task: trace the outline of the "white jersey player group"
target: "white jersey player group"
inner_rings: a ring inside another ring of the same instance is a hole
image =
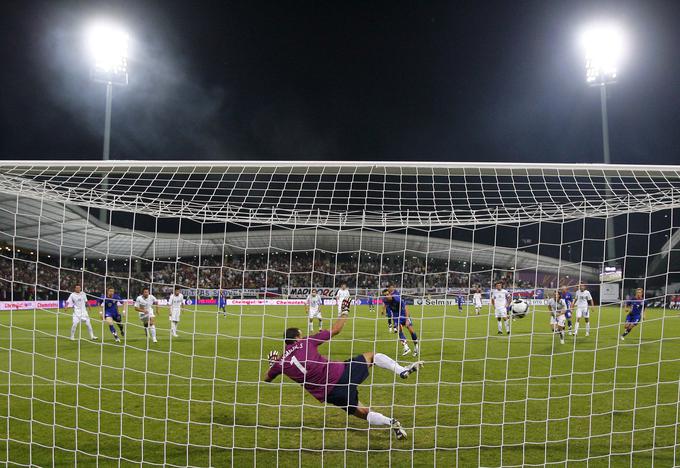
[[[564,333],[567,325],[567,321],[571,315],[571,307],[576,307],[576,321],[574,327],[573,336],[577,336],[579,330],[581,317],[585,320],[585,337],[589,336],[590,332],[590,307],[594,307],[594,302],[591,294],[583,283],[580,283],[574,295],[574,303],[570,304],[563,296],[568,294],[568,288],[563,287],[561,293],[559,290],[555,291],[553,297],[549,299],[547,304],[551,315],[550,324],[554,332],[559,334],[560,338],[560,343],[564,345]],[[568,334],[572,335],[571,328]]]
[[[308,318],[308,331],[310,332],[314,330],[314,320],[318,320],[318,330],[321,330],[323,321],[321,310],[323,305],[323,298],[317,289],[313,288],[305,300],[305,308]],[[351,298],[350,293],[347,287],[347,283],[342,282],[334,297],[336,304],[338,313],[338,317],[342,316],[342,310],[343,302]]]
[[[91,340],[97,340],[93,330],[88,310],[88,300],[87,296],[80,285],[76,285],[73,292],[69,296],[66,302],[66,306],[73,309],[72,314],[73,320],[70,335],[70,340],[75,340],[75,334],[80,323],[84,323],[88,331]],[[144,328],[145,336],[150,336],[153,343],[158,343],[156,328],[156,316],[155,309],[159,303],[155,296],[151,295],[149,288],[144,288],[134,302],[134,308],[138,313]],[[185,301],[184,297],[181,293],[179,287],[176,287],[173,294],[170,295],[167,301],[169,311],[170,329],[172,337],[178,337],[178,326]],[[121,342],[117,338],[115,342]]]
[[[573,334],[578,337],[581,319],[585,321],[585,336],[590,336],[590,311],[594,304],[593,298],[585,284],[580,283],[573,297],[573,305],[570,301],[571,295],[566,293],[569,289],[565,286],[560,293],[558,289],[546,303],[550,314],[550,325],[554,332],[560,334],[560,342],[564,344],[564,336],[573,306],[575,313],[575,323]],[[494,289],[490,290],[490,299],[491,307],[494,311],[494,315],[497,320],[498,334],[503,336],[504,332],[509,335],[511,331],[512,316],[509,312],[512,301],[511,293],[504,289],[502,282],[497,282]],[[481,289],[477,288],[473,294],[472,302],[477,316],[482,308],[482,298]],[[571,327],[568,334],[572,335]],[[564,293],[568,297],[563,297]]]

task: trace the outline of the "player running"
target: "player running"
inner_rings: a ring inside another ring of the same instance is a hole
[[[594,303],[591,294],[583,283],[580,283],[575,294],[576,314],[576,320],[574,328],[574,337],[578,334],[581,316],[585,319],[586,329],[586,336],[589,336],[590,329],[589,316],[589,310],[588,305],[594,308]]]
[[[323,303],[323,299],[318,293],[317,289],[313,288],[310,295],[307,296],[305,303],[305,309],[308,315],[308,332],[312,332],[314,328],[313,322],[315,318],[318,319],[319,326],[319,330],[323,329],[322,328],[322,322],[321,307]]]
[[[477,288],[473,295],[473,302],[475,310],[476,315],[479,315],[482,307],[482,293],[480,288]]]
[[[554,296],[550,299],[549,299],[547,304],[552,317],[550,321],[553,332],[560,334],[560,344],[564,344],[564,334],[566,315],[566,302],[562,299],[559,291],[555,291]]]
[[[365,407],[359,402],[358,387],[369,375],[369,369],[373,364],[388,370],[405,379],[422,367],[423,362],[419,361],[404,367],[384,354],[371,352],[360,354],[343,362],[329,361],[319,353],[318,347],[341,332],[346,322],[350,304],[348,298],[341,306],[341,316],[333,325],[332,330],[323,330],[312,336],[302,337],[300,329],[290,328],[286,330],[285,341],[286,347],[282,356],[276,351],[270,351],[268,358],[270,368],[264,378],[265,382],[271,382],[282,373],[297,383],[302,384],[307,391],[319,401],[329,403],[341,408],[349,414],[361,419],[367,420],[370,426],[390,426],[398,440],[406,438],[407,434],[397,419],[391,418]]]
[[[641,287],[636,290],[634,299],[628,301],[627,306],[628,313],[626,317],[625,329],[624,333],[620,336],[621,341],[624,341],[626,336],[631,332],[634,327],[644,320],[644,316],[645,302],[643,296],[643,291]]]
[[[340,287],[337,292],[335,296],[338,312],[338,316],[340,316],[342,312],[342,305],[344,301],[350,299],[350,293],[347,287],[347,283],[343,281],[340,283]]]
[[[408,355],[411,351],[407,343],[406,337],[403,332],[403,328],[406,327],[409,331],[414,345],[413,356],[418,356],[419,350],[418,337],[413,327],[413,323],[407,310],[406,304],[399,293],[392,284],[388,288],[388,293],[386,297],[387,302],[392,311],[392,317],[395,324],[395,330],[398,330],[399,334],[399,338],[404,350],[402,354],[404,356]]]
[[[125,336],[121,314],[118,309],[119,306],[123,306],[123,300],[115,291],[113,287],[108,287],[106,294],[101,300],[102,309],[100,311],[100,315],[107,323],[116,343],[120,343],[120,339],[114,325],[115,321],[120,331],[120,336]],[[122,314],[125,315],[125,311],[124,308]]]
[[[144,326],[145,336],[151,335],[153,343],[157,343],[155,321],[155,316],[153,306],[157,303],[157,299],[149,293],[149,288],[144,288],[141,295],[137,297],[134,305],[135,309],[139,314],[139,317]]]
[[[508,319],[507,307],[510,302],[510,295],[508,291],[502,288],[502,284],[500,281],[495,284],[495,288],[491,293],[491,304],[495,311],[495,316],[498,323],[498,336],[503,334],[503,328],[502,324],[505,323],[506,334],[510,335],[510,323]]]
[[[70,294],[66,302],[66,307],[73,307],[73,320],[70,335],[70,340],[75,340],[75,333],[79,323],[84,322],[90,335],[90,340],[97,340],[98,338],[94,335],[87,307],[87,295],[82,291],[81,287],[78,283],[74,288],[74,292]]]
[[[561,297],[566,302],[567,308],[565,314],[566,320],[568,327],[568,334],[572,336],[572,307],[573,299],[572,295],[567,286],[563,286],[561,290]]]
[[[176,286],[174,289],[174,294],[170,295],[168,300],[169,312],[169,317],[171,328],[171,333],[172,337],[178,337],[177,331],[178,323],[179,323],[182,310],[182,306],[184,305],[184,295],[180,292],[180,288]]]

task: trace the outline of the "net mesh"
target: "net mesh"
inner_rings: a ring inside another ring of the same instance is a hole
[[[0,382],[4,462],[17,465],[136,464],[176,466],[315,465],[321,464],[413,466],[561,466],[572,463],[674,466],[680,463],[680,322],[680,168],[655,166],[350,163],[208,162],[196,163],[7,162],[0,167]],[[287,327],[311,330],[304,302],[312,287],[321,291],[321,326],[328,329],[338,314],[334,296],[345,281],[353,299],[350,322],[321,352],[338,362],[365,352],[383,353],[405,365],[421,358],[426,366],[408,381],[377,367],[359,388],[359,401],[372,410],[400,420],[409,437],[399,441],[389,428],[371,426],[331,405],[322,405],[288,378],[263,383],[270,349],[283,351],[282,334]],[[560,345],[546,302],[557,288],[575,294],[580,282],[596,300],[579,321],[573,305],[573,334]],[[383,314],[382,291],[392,283],[406,299],[421,355],[415,358],[413,338],[405,331],[409,354]],[[515,298],[522,297],[530,306],[526,317],[508,321],[509,337],[488,301],[497,280]],[[119,294],[125,334],[117,344],[100,312],[102,296],[109,287]],[[155,321],[158,343],[151,342],[133,304],[145,287],[158,299]],[[79,283],[89,299],[88,317],[98,340],[88,340],[88,331],[65,301]],[[645,298],[644,320],[621,341],[631,297],[641,287]],[[173,320],[167,301],[176,286],[185,297],[180,319]]]

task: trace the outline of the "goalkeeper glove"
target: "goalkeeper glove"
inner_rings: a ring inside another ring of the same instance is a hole
[[[275,350],[271,350],[273,351],[270,351],[268,356],[269,366],[270,368],[274,366],[276,362],[280,359],[279,354],[279,352]]]

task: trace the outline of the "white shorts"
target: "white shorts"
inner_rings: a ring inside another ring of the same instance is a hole
[[[316,318],[320,319],[322,318],[320,310],[320,308],[310,308],[308,312],[308,315],[310,319]]]
[[[482,308],[482,303],[480,302],[475,302],[474,305],[475,308]]]
[[[582,317],[587,318],[589,318],[589,311],[587,307],[581,307],[577,309],[576,314],[576,318],[578,319]]]
[[[86,323],[90,322],[90,317],[87,315],[82,315],[82,316],[73,314],[73,324],[75,324],[79,322],[86,322]]]
[[[503,308],[495,308],[495,317],[498,318],[507,318],[507,311],[505,307],[501,307]]]
[[[151,311],[144,314],[142,313],[140,313],[140,320],[144,322],[148,321],[150,318],[154,318],[155,316],[154,312],[152,311]]]
[[[179,322],[180,320],[181,310],[177,310],[177,311],[172,310],[170,315],[170,320],[174,322]]]
[[[558,325],[559,327],[563,327],[565,326],[566,318],[564,314],[563,314],[556,317],[551,317],[551,322],[550,320],[551,325]]]

